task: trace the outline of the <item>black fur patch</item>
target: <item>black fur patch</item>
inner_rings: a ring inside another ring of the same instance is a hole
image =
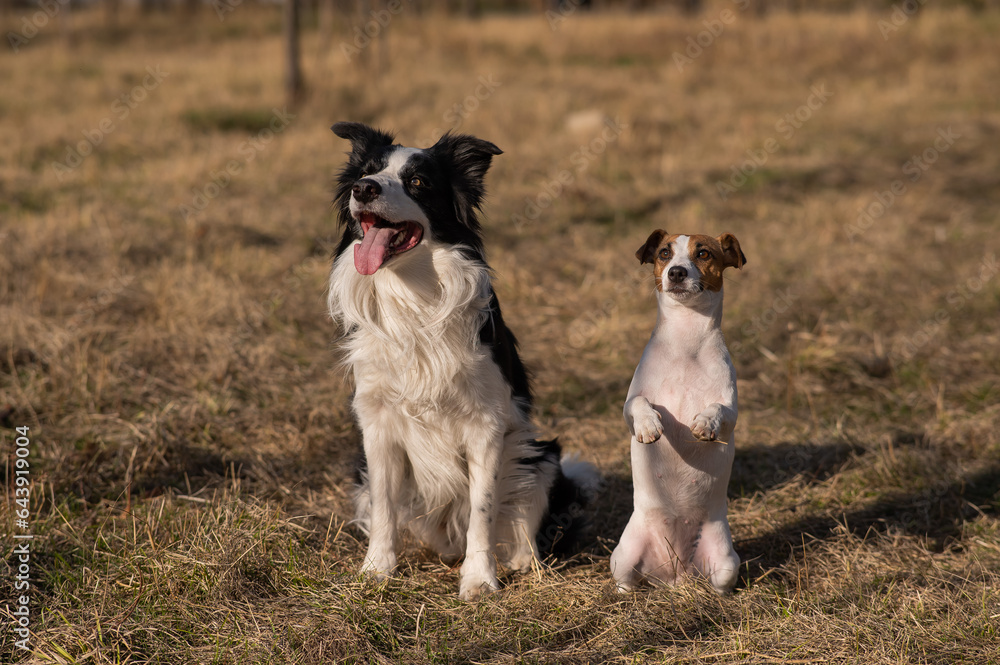
[[[499,366],[507,382],[511,387],[513,396],[523,405],[529,416],[533,410],[533,400],[530,387],[530,378],[519,356],[517,339],[504,322],[497,297],[491,290],[489,317],[480,329],[479,338],[481,344],[490,348],[494,362]]]
[[[560,469],[549,493],[549,510],[540,527],[536,539],[542,558],[553,556],[557,558],[564,557],[577,552],[583,543],[583,537],[591,524],[585,513],[589,503],[589,498],[578,485],[564,475]]]
[[[583,489],[563,474],[560,462],[561,458],[561,446],[557,439],[532,442],[538,452],[535,456],[519,460],[520,465],[533,466],[543,463],[554,464],[557,470],[554,481],[549,491],[549,502],[547,514],[542,521],[536,537],[536,541],[542,558],[567,556],[579,549],[583,536],[590,524],[585,515],[585,509],[589,506],[590,498]]]

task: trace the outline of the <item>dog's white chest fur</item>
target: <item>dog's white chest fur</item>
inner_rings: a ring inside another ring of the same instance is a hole
[[[717,332],[699,340],[684,339],[694,332],[684,328],[684,323],[678,322],[670,327],[679,333],[672,337],[669,330],[657,329],[646,348],[633,378],[634,390],[655,398],[654,404],[669,405],[670,412],[680,423],[690,423],[707,404],[718,402],[723,398],[735,402],[734,372],[721,333]]]
[[[672,323],[661,322],[646,348],[630,385],[628,397],[643,396],[658,413],[663,431],[661,438],[653,443],[636,442],[632,447],[632,462],[636,509],[665,512],[671,517],[683,517],[702,523],[710,504],[725,500],[725,489],[734,450],[732,429],[719,431],[715,442],[700,441],[692,432],[691,425],[712,404],[736,405],[735,375],[721,333],[716,330],[703,331],[704,321],[683,316],[687,313],[680,310]]]
[[[464,445],[483,428],[504,431],[511,417],[510,392],[488,350],[472,344],[487,314],[489,299],[489,275],[485,266],[474,266],[454,248],[418,247],[405,265],[368,276],[358,275],[349,252],[339,258],[331,275],[329,309],[347,326],[356,327],[346,342],[346,362],[353,370],[355,385],[354,409],[360,421],[375,424],[381,435],[404,446],[418,494],[433,506],[457,495],[467,494],[468,479]]]
[[[354,329],[348,341],[346,362],[353,370],[359,389],[379,394],[381,400],[411,409],[439,402],[435,398],[443,392],[459,392],[462,383],[486,358],[485,353],[471,344],[487,314],[489,298],[489,274],[484,266],[469,267],[471,262],[452,249],[418,247],[406,264],[368,276],[358,275],[348,252],[338,259],[331,276],[329,299],[330,312],[346,326]]]

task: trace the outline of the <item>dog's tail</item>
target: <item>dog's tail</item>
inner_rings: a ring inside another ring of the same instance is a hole
[[[576,454],[562,455],[556,477],[550,489],[548,512],[541,522],[537,537],[537,544],[543,558],[564,556],[577,551],[590,523],[586,516],[586,510],[593,502],[600,488],[602,480],[598,470],[590,463],[580,460]],[[559,444],[553,441],[554,447]]]

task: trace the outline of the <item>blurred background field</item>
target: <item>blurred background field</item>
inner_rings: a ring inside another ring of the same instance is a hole
[[[0,59],[0,431],[7,468],[0,605],[14,598],[14,427],[32,428],[32,652],[21,651],[7,617],[0,626],[0,662],[163,663],[487,662],[1000,663],[1000,370],[998,229],[1000,190],[1000,13],[986,3],[750,3],[719,1],[687,6],[498,6],[338,5],[301,8],[302,93],[288,100],[282,7],[235,3],[145,11],[123,3],[112,20],[105,6],[61,8],[22,43],[39,7],[6,5],[2,19],[9,46]],[[486,241],[500,299],[533,374],[540,429],[600,468],[606,478],[585,552],[538,574],[507,576],[504,592],[476,606],[457,601],[457,572],[410,547],[400,579],[373,587],[356,578],[365,540],[349,523],[351,470],[359,445],[325,307],[326,276],[337,231],[330,207],[331,183],[348,147],[328,129],[335,120],[365,121],[397,132],[400,143],[426,148],[447,130],[473,133],[503,148],[487,178]],[[654,321],[652,278],[632,254],[653,229],[737,235],[749,262],[727,275],[724,327],[739,375],[740,415],[729,511],[736,548],[745,562],[735,595],[720,599],[696,584],[619,598],[609,587],[608,557],[631,510],[631,480],[621,402]]]

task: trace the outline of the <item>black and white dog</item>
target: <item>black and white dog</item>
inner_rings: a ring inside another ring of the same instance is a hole
[[[445,560],[463,559],[459,597],[471,600],[498,589],[497,560],[512,569],[527,570],[557,538],[568,542],[578,510],[600,482],[593,466],[581,462],[561,460],[559,443],[537,441],[531,423],[532,397],[514,336],[505,326],[485,259],[478,215],[484,194],[484,177],[494,156],[502,153],[494,144],[471,136],[447,134],[428,150],[393,145],[394,136],[358,123],[337,123],[332,131],[351,142],[353,152],[339,175],[335,202],[344,231],[330,272],[329,313],[342,329],[345,359],[355,382],[353,409],[362,433],[365,461],[355,499],[357,523],[369,533],[369,547],[361,570],[381,580],[396,569],[400,528],[405,528]]]

